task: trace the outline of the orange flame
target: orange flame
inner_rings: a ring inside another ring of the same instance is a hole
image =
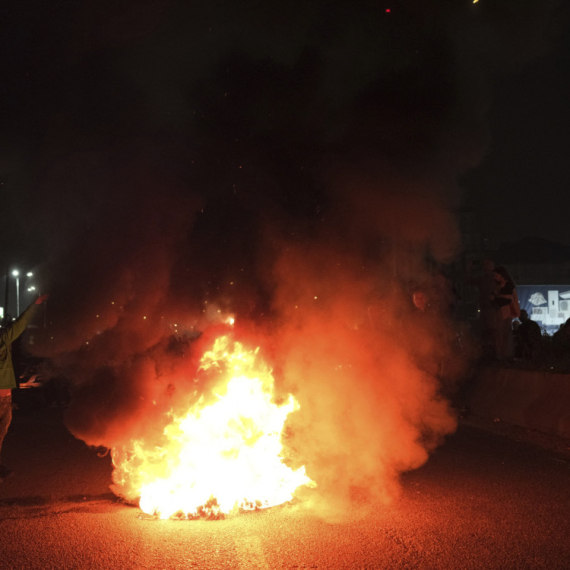
[[[143,441],[132,441],[128,451],[113,449],[112,454],[116,469],[113,475],[115,483],[135,482],[140,507],[144,512],[166,518],[176,515],[213,517],[243,509],[267,508],[291,500],[296,489],[301,485],[316,486],[306,474],[304,466],[294,471],[284,464],[282,458],[281,434],[288,414],[300,407],[292,395],[281,405],[274,403],[274,379],[270,369],[259,357],[259,350],[246,350],[240,343],[223,336],[216,340],[212,349],[203,355],[198,372],[216,376],[215,402],[206,404],[203,394],[186,414],[178,417],[172,411],[160,445],[154,447]]]

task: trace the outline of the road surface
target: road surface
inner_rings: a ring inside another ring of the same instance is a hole
[[[378,504],[367,510],[357,500],[343,522],[324,521],[298,503],[244,514],[218,521],[156,520],[141,513],[138,508],[121,503],[109,490],[112,469],[109,456],[102,457],[72,436],[63,426],[61,409],[40,408],[18,411],[5,443],[4,461],[18,472],[0,485],[0,569],[91,569],[317,569],[403,568],[480,569],[570,568],[570,461],[568,456],[463,425],[432,456],[425,466],[402,477],[402,495],[388,505]]]

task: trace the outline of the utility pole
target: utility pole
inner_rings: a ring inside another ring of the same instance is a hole
[[[16,269],[15,271],[14,269],[13,274],[16,279],[16,320],[20,315],[20,297],[19,292],[20,294],[19,281],[19,273]]]
[[[8,318],[7,317],[8,311],[9,289],[9,267],[7,264],[6,268],[5,277],[5,289],[4,310],[4,319]]]

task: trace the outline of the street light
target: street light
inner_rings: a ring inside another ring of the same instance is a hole
[[[19,307],[19,271],[17,270],[13,270],[12,274],[16,279],[16,318],[18,317],[20,312]]]
[[[19,317],[20,313],[20,301],[19,278],[19,272],[18,270],[14,270],[13,269],[12,274],[16,279],[16,318]],[[33,272],[27,272],[25,277],[31,277],[33,276]],[[27,290],[30,291],[30,289]],[[36,288],[32,289],[33,290]]]

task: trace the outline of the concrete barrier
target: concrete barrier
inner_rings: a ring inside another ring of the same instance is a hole
[[[567,438],[570,438],[570,374],[559,374],[540,371],[532,371],[509,368],[488,367],[482,369],[475,379],[467,399],[467,403],[472,413],[486,419],[497,419],[516,425],[530,429]]]

